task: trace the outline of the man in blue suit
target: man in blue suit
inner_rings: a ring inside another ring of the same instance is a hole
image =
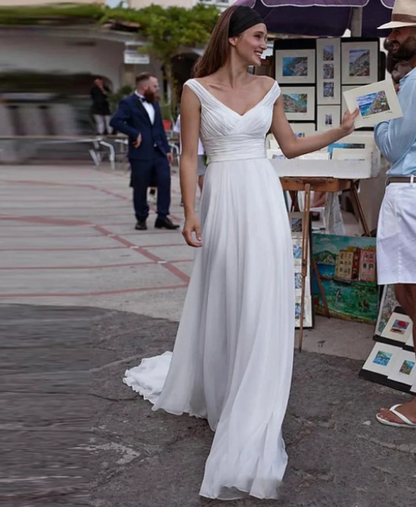
[[[175,224],[168,218],[171,195],[171,184],[170,165],[172,161],[172,157],[162,121],[161,111],[157,102],[159,86],[157,78],[148,73],[142,73],[136,79],[136,91],[131,95],[121,100],[117,111],[111,120],[110,125],[116,130],[128,135],[129,139],[128,156],[131,168],[131,180],[130,185],[133,189],[133,199],[134,209],[137,221],[135,230],[147,230],[146,222],[149,212],[149,207],[147,201],[147,191],[152,181],[156,179],[158,192],[156,228],[176,229],[180,226]]]

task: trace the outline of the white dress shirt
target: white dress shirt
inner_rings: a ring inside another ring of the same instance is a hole
[[[180,114],[177,119],[177,121],[173,129],[174,132],[180,134],[181,132],[181,127]],[[204,155],[205,151],[200,138],[198,140],[198,155]],[[180,153],[182,153],[182,147],[181,136],[180,139]]]
[[[149,116],[151,123],[154,124],[155,115],[155,111],[154,106],[150,103],[144,100],[146,98],[145,97],[141,95],[136,91],[135,90],[135,95],[139,97],[142,101],[142,104]]]

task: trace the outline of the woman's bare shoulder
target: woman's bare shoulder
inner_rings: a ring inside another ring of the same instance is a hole
[[[206,76],[202,77],[194,78],[194,80],[203,86],[207,87],[211,86],[215,86],[217,83],[216,75],[214,74],[213,74]]]
[[[264,91],[266,92],[271,89],[271,88],[274,84],[276,81],[272,78],[268,76],[252,76],[253,80],[253,83]]]

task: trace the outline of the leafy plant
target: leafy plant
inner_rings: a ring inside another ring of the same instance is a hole
[[[191,9],[187,9],[180,7],[174,7],[164,8],[158,5],[154,5],[138,10],[118,8],[108,10],[101,22],[105,22],[110,19],[114,20],[133,21],[139,24],[139,32],[147,42],[139,51],[150,53],[162,63],[166,78],[171,87],[173,100],[170,105],[171,116],[176,107],[177,86],[172,73],[172,58],[185,48],[202,47],[208,40],[218,19],[219,10],[215,7],[198,4]]]

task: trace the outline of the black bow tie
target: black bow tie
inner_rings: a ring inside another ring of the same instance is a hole
[[[142,103],[146,103],[145,102],[147,103],[151,103],[144,97],[139,97]]]

